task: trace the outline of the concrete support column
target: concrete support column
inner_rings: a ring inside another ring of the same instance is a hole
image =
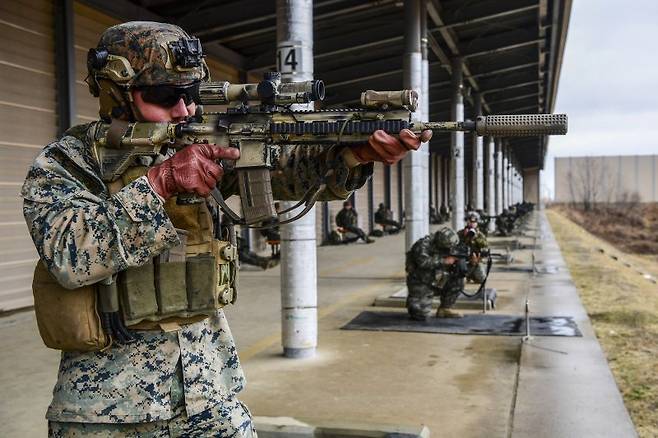
[[[487,188],[487,192],[486,213],[488,216],[492,216],[496,215],[495,188],[495,145],[493,137],[488,137],[486,143],[487,169],[486,168]],[[495,229],[495,221],[489,221],[488,230],[492,233]]]
[[[451,189],[450,196],[452,207],[451,227],[455,230],[463,228],[464,222],[464,133],[456,131],[451,133],[451,144],[450,148],[451,156]],[[464,121],[463,87],[463,82],[462,61],[460,57],[456,57],[452,59],[452,98],[451,119],[454,121]]]
[[[408,154],[403,161],[405,199],[404,199],[406,222],[405,245],[408,250],[417,240],[423,237],[428,229],[427,198],[426,194],[427,178],[425,174],[427,170],[427,145],[424,149]],[[404,61],[403,88],[412,89],[419,93],[420,103],[419,110],[412,114],[412,121],[421,121],[424,106],[423,101],[428,99],[422,93],[423,80],[422,69],[421,36],[421,16],[426,13],[424,0],[406,0],[404,4],[404,16],[405,30],[404,34],[405,48]]]
[[[483,155],[483,137],[473,134],[473,150],[472,173],[473,177],[471,203],[476,210],[484,210],[484,178]],[[474,101],[474,110],[473,119],[482,115],[482,98],[479,93],[475,93],[473,97]]]
[[[501,214],[504,208],[503,205],[503,176],[502,139],[496,139],[495,162],[496,167],[495,182],[495,187],[496,195],[495,193],[496,205],[496,215]]]
[[[384,203],[386,207],[392,210],[392,206],[391,193],[392,189],[391,182],[391,167],[384,165]]]
[[[508,164],[509,158],[507,153],[507,149],[504,139],[501,143],[502,164],[501,175],[502,203],[502,208],[505,209],[509,206],[508,191]]]
[[[420,107],[421,111],[420,118],[423,121],[429,121],[429,71],[428,48],[427,25],[427,0],[420,0],[420,21],[421,43],[421,80]],[[422,173],[424,180],[423,188],[431,187],[431,182],[430,173],[431,169],[430,162],[430,142],[424,142],[416,153],[420,154],[419,158],[423,169]],[[431,189],[427,191],[420,190],[422,199],[421,203],[422,207],[420,224],[422,229],[421,237],[429,234],[429,209],[431,202]]]
[[[523,192],[524,182],[523,172],[521,170],[519,177],[519,186],[518,190],[519,194],[519,200],[520,202],[524,202],[525,200],[523,196]]]
[[[516,158],[512,149],[510,147],[510,155],[512,158],[512,164],[510,170],[510,199],[512,204],[516,204],[515,190],[517,177],[516,164]]]
[[[315,207],[302,218],[292,223],[281,227],[281,295],[282,317],[282,342],[285,357],[297,358],[314,356],[317,345],[317,291]],[[277,0],[277,63],[283,82],[313,80],[313,0]],[[282,209],[291,207],[295,202],[282,202]],[[294,109],[312,108],[312,105],[297,105]],[[285,62],[292,59],[296,62]]]
[[[506,144],[507,161],[506,184],[506,188],[507,192],[506,196],[507,206],[511,206],[513,203],[512,199],[513,167],[513,160],[511,148]]]
[[[538,206],[540,198],[539,181],[540,170],[537,168],[533,168],[529,169],[524,169],[523,173],[522,186],[522,194],[523,200],[534,203]]]
[[[403,164],[401,160],[397,164],[397,182],[396,180],[397,188],[397,200],[398,218],[401,223],[403,223],[403,214],[404,210],[403,199],[403,191],[404,187],[403,176]]]

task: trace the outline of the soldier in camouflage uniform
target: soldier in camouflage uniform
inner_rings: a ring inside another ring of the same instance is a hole
[[[165,202],[177,193],[190,192],[205,197],[217,183],[226,197],[236,193],[236,176],[214,162],[220,159],[235,160],[240,156],[238,150],[214,145],[191,145],[179,151],[163,150],[161,157],[141,163],[149,170],[114,193],[100,177],[99,166],[91,150],[99,139],[98,121],[69,129],[62,138],[46,146],[31,166],[22,190],[26,223],[44,265],[61,286],[71,289],[93,284],[128,268],[149,264],[154,257],[179,243],[177,232],[165,208]],[[50,436],[256,436],[249,411],[235,396],[244,388],[245,380],[229,325],[221,308],[210,316],[185,325],[132,331],[134,343],[116,343],[98,352],[63,352],[52,401],[47,413]],[[189,68],[189,58],[174,56],[174,45],[193,41],[177,26],[148,22],[131,22],[109,28],[102,35],[97,49],[108,49],[110,62],[126,62],[118,77],[100,77],[96,61],[90,60],[89,88],[100,99],[100,117],[107,122],[111,120],[168,122],[182,120],[196,111],[194,83],[209,80],[207,67],[201,58],[197,39],[183,55],[197,56],[197,62]],[[409,131],[402,131],[399,140],[381,131],[367,144],[352,148],[282,147],[272,179],[276,199],[301,199],[307,188],[333,168],[333,175],[324,194],[324,199],[344,199],[365,183],[372,173],[372,161],[398,161],[409,150],[416,150],[422,140]]]
[[[480,231],[478,226],[480,217],[477,213],[473,212],[469,214],[466,226],[460,231],[459,236],[460,243],[468,248],[469,257],[468,264],[468,272],[466,276],[467,280],[477,283],[481,283],[484,281],[486,274],[485,270],[481,263],[482,254],[488,249],[488,244],[486,236]]]
[[[440,305],[437,311],[437,318],[454,318],[463,316],[452,309],[464,286],[464,277],[466,268],[464,260],[457,257],[455,251],[459,241],[457,234],[449,228],[445,227],[432,234],[424,237],[415,242],[406,255],[406,267],[407,277],[406,281],[408,292],[406,307],[411,318],[415,320],[426,320],[431,312],[433,296],[438,295],[440,299]]]

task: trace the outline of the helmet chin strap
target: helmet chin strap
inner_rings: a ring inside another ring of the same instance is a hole
[[[137,121],[141,121],[145,120],[144,117],[139,108],[135,103],[133,96],[133,90],[129,89],[125,92],[125,99],[128,105],[126,105],[130,108],[131,114],[129,115],[131,119]]]

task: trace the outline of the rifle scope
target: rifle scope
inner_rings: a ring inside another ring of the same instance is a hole
[[[269,105],[284,105],[300,103],[308,103],[325,99],[325,87],[323,81],[317,80],[283,83],[278,72],[267,72],[261,82],[257,83],[235,84],[225,81],[201,83],[199,90],[200,103],[206,105],[224,105],[234,102],[258,102]]]

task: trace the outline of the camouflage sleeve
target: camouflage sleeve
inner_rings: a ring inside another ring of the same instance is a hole
[[[316,187],[324,181],[327,185],[324,191],[317,201],[327,201],[343,199],[347,199],[353,191],[361,187],[372,176],[374,165],[371,163],[349,168],[340,153],[342,146],[327,147],[326,145],[285,145],[279,147],[273,163],[275,168],[271,173],[272,186],[274,199],[285,201],[301,200],[309,189]],[[233,171],[226,171],[220,185],[220,189],[225,198],[238,194],[237,174]]]
[[[49,145],[37,158],[29,171],[21,193],[24,200],[24,216],[34,243],[41,258],[51,272],[64,287],[73,288],[94,283],[130,266],[142,265],[163,250],[176,244],[178,240],[174,227],[165,212],[163,204],[144,177],[137,179],[112,196],[107,194],[107,190],[94,171],[93,164],[81,141],[72,137],[64,137],[60,142]]]
[[[350,169],[344,161],[340,152],[343,147],[336,146],[330,147],[315,145],[290,145],[281,147],[276,163],[276,170],[272,172],[272,185],[275,199],[282,200],[300,200],[310,188],[316,187],[324,181],[327,185],[318,201],[327,201],[347,198],[355,190],[361,187],[373,173],[373,164],[358,165]]]
[[[478,232],[478,233],[474,240],[473,241],[473,249],[477,252],[481,252],[487,248],[488,247],[488,243],[486,237],[482,232]]]
[[[426,238],[417,242],[412,248],[412,253],[416,267],[422,270],[431,270],[435,269],[441,265],[441,260],[437,257],[433,256],[431,250],[431,240]]]

